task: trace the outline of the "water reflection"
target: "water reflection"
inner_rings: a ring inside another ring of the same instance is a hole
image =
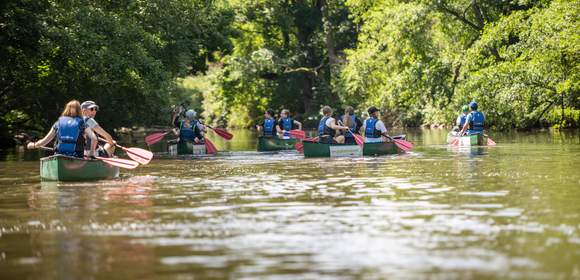
[[[216,141],[217,147],[238,147],[214,157],[192,160],[155,160],[149,165],[125,172],[121,180],[80,183],[39,182],[37,161],[0,162],[0,274],[7,279],[149,278],[153,279],[210,278],[424,278],[571,279],[580,277],[580,176],[576,170],[580,160],[580,148],[575,135],[565,135],[556,146],[552,136],[497,135],[498,147],[457,151],[444,146],[445,133],[427,131],[420,134],[407,133],[417,147],[416,152],[404,155],[347,159],[305,159],[297,152],[255,153],[250,133],[238,143],[227,144]]]

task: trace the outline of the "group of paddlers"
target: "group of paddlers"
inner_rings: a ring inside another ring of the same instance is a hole
[[[333,109],[328,106],[324,106],[321,111],[322,115],[317,128],[319,142],[323,143],[346,144],[355,144],[355,139],[354,134],[358,134],[364,136],[364,142],[369,143],[384,142],[392,140],[383,121],[380,118],[380,110],[374,106],[367,109],[368,117],[363,122],[354,112],[353,107],[348,106],[344,109],[344,113],[341,117],[337,119],[333,117]],[[276,120],[274,111],[270,109],[264,113],[265,120],[256,127],[263,137],[276,137],[291,138],[290,131],[297,129],[302,130],[302,124],[291,117],[289,110],[283,109],[280,113],[280,118]],[[481,112],[477,111],[478,107],[477,102],[472,102],[468,105],[463,106],[461,114],[457,119],[456,126],[453,133],[460,135],[466,135],[479,133],[483,132],[485,117]]]
[[[45,137],[35,142],[28,142],[27,149],[50,148],[44,147],[55,138],[55,144],[53,150],[58,154],[81,158],[110,157],[114,154],[116,143],[108,132],[107,132],[95,121],[95,117],[100,107],[94,101],[86,101],[81,104],[78,100],[73,100],[67,103],[61,115],[53,125],[51,129]],[[99,140],[105,143],[102,147],[98,144]]]
[[[99,109],[98,105],[92,101],[86,101],[81,104],[75,99],[66,104],[64,111],[45,137],[38,141],[28,143],[26,148],[33,149],[43,147],[55,139],[54,153],[83,158],[108,157],[112,156],[115,150],[116,143],[112,138],[94,119]],[[380,110],[373,106],[367,109],[368,117],[363,121],[354,113],[354,109],[350,106],[346,107],[342,116],[337,119],[333,117],[333,109],[327,105],[321,109],[322,115],[317,128],[319,143],[351,144],[355,143],[354,133],[364,136],[364,141],[368,143],[391,141],[391,138],[384,123],[380,118]],[[204,135],[207,129],[199,120],[195,111],[190,109],[186,110],[183,106],[179,106],[172,116],[172,122],[174,126],[174,133],[179,137],[178,141],[189,141],[200,144],[204,143]],[[280,117],[276,120],[274,111],[270,109],[264,113],[265,120],[257,128],[263,137],[275,137],[290,138],[292,130],[302,130],[302,123],[292,118],[289,110],[283,109],[280,113]],[[457,119],[454,133],[459,135],[483,133],[485,118],[478,110],[477,102],[472,102],[468,105],[463,106],[461,115]],[[104,142],[103,146],[98,145],[99,141]]]
[[[353,108],[349,106],[346,107],[342,116],[338,119],[333,117],[333,109],[328,106],[324,106],[321,111],[322,115],[317,128],[318,136],[318,141],[322,143],[347,144],[355,144],[354,134],[360,134],[365,136],[366,143],[391,141],[391,137],[388,135],[386,127],[384,123],[380,118],[380,113],[379,109],[373,106],[368,109],[368,117],[363,121],[356,115]],[[295,129],[302,130],[302,124],[290,117],[290,112],[286,109],[282,110],[278,121],[274,117],[274,111],[270,109],[265,112],[265,118],[263,123],[257,126],[262,135],[266,137],[274,137],[278,136],[285,137],[290,137],[290,131]]]

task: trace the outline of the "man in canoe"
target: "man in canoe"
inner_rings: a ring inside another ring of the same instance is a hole
[[[205,126],[199,122],[196,118],[196,111],[190,109],[185,112],[185,118],[181,120],[180,119],[176,119],[174,124],[176,128],[175,132],[179,137],[179,141],[182,142],[191,141],[197,144],[205,143],[204,142]]]
[[[323,116],[319,123],[318,128],[319,143],[328,143],[343,144],[345,141],[345,137],[336,132],[342,130],[348,130],[350,127],[338,125],[336,121],[332,116],[333,111],[331,107],[325,105],[322,109]]]
[[[346,131],[344,132],[345,140],[345,144],[355,144],[356,142],[353,135],[351,131],[355,133],[360,129],[363,125],[362,121],[355,115],[353,107],[349,106],[348,106],[346,107],[345,108],[345,113],[341,118],[343,126],[344,125],[350,128],[350,131]]]
[[[278,133],[283,135],[284,138],[288,138],[290,136],[289,131],[295,129],[302,130],[302,123],[297,121],[290,117],[290,111],[287,109],[283,109],[281,112],[281,116],[277,126],[276,127]]]
[[[373,106],[368,109],[369,118],[366,119],[363,126],[361,130],[364,132],[365,139],[365,143],[387,142],[386,141],[391,138],[388,136],[386,127],[384,123],[379,117],[379,111],[380,110]]]
[[[264,120],[261,125],[257,125],[257,129],[260,134],[265,137],[273,137],[277,135],[277,122],[275,118],[274,117],[274,112],[272,109],[268,109],[264,114]]]
[[[485,120],[485,116],[477,110],[479,105],[473,100],[469,105],[471,112],[467,115],[465,124],[459,134],[460,136],[465,134],[470,135],[474,134],[483,133]]]
[[[101,157],[112,157],[114,154],[116,143],[113,139],[111,135],[102,128],[94,119],[100,107],[93,101],[86,101],[81,104],[82,115],[87,128],[88,128],[96,135],[92,135],[87,141],[87,146],[91,149],[86,149],[89,156],[94,156],[94,152],[90,151],[96,151],[96,154]],[[98,146],[98,138],[99,136],[105,139],[106,143],[103,147]],[[97,139],[94,142],[93,139]]]
[[[89,137],[93,134],[90,128],[86,128],[85,123],[81,115],[81,106],[77,100],[72,100],[66,104],[65,108],[59,118],[54,124],[46,136],[38,141],[27,143],[27,149],[34,149],[43,147],[53,140],[56,136],[55,146],[54,150],[56,154],[60,154],[74,157],[83,158],[84,156],[85,139]]]
[[[467,116],[469,111],[469,107],[467,105],[463,105],[465,106],[462,106],[462,110],[461,114],[457,117],[456,121],[456,125],[453,130],[454,132],[458,132],[462,129],[465,124]]]

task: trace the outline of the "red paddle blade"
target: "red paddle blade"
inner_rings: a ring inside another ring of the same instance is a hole
[[[304,139],[305,137],[305,132],[301,130],[291,130],[287,132],[293,137],[299,139]]]
[[[124,159],[115,158],[111,158],[95,157],[98,159],[110,165],[115,166],[122,168],[129,169],[133,169],[139,166],[139,163],[135,161]]]
[[[215,146],[209,139],[205,138],[205,142],[206,152],[208,154],[216,154],[218,150],[217,149]]]
[[[496,144],[497,143],[490,138],[487,138],[487,145],[490,146],[495,146]]]
[[[412,143],[405,140],[400,139],[396,139],[394,140],[397,145],[398,146],[403,148],[400,148],[406,151],[410,151],[413,148],[413,144]]]
[[[233,134],[232,134],[226,130],[222,128],[212,128],[215,133],[221,137],[227,140],[231,140],[233,138]]]
[[[122,147],[123,149],[131,159],[143,165],[145,165],[149,163],[153,157],[153,153],[150,151],[139,148],[128,148]]]
[[[355,140],[356,144],[362,147],[364,144],[364,140],[361,135],[356,134],[352,134]]]
[[[297,142],[295,145],[296,150],[301,153],[305,152],[304,151],[304,146],[302,142]]]
[[[459,143],[459,138],[454,138],[451,142],[450,144],[453,145],[457,146]]]
[[[406,152],[410,151],[411,149],[411,148],[407,146],[399,140],[395,139],[394,142],[397,147],[402,150]]]
[[[145,137],[145,141],[147,145],[152,145],[162,140],[168,132],[163,132],[165,133],[156,133],[149,135]]]

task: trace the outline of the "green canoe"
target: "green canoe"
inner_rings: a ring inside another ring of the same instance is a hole
[[[304,147],[304,157],[355,157],[364,155],[367,156],[374,156],[379,155],[396,154],[403,151],[400,151],[393,142],[365,143],[362,150],[357,144],[330,144],[315,142],[303,141]]]
[[[276,137],[262,137],[262,136],[258,138],[257,151],[271,151],[286,150],[290,150],[295,149],[294,145],[297,143],[297,139],[283,139]]]
[[[205,144],[195,144],[191,142],[176,142],[178,143],[173,142],[168,144],[168,149],[169,153],[171,156],[182,155],[205,155],[206,151]]]
[[[40,169],[41,179],[46,180],[71,181],[83,181],[100,180],[117,178],[119,175],[119,167],[112,166],[99,160],[90,160],[60,155],[52,155],[54,156],[45,157],[40,159]]]
[[[456,145],[459,146],[486,146],[487,144],[487,136],[481,133],[475,134],[470,135],[460,136],[455,132],[450,132],[448,135],[447,139],[447,143],[450,144],[454,141],[457,141],[454,139],[459,139]]]

